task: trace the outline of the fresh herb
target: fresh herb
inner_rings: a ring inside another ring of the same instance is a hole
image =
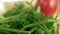
[[[26,8],[23,2],[20,2],[20,4],[16,4],[12,9],[13,10],[6,11],[8,12],[4,14],[4,16],[5,18],[0,19],[0,34],[55,34],[55,31],[53,26],[54,22],[58,21],[57,20],[52,18],[46,18],[45,15],[44,16],[39,7],[35,10],[32,4],[33,3],[25,2],[29,5],[31,6],[28,8]]]

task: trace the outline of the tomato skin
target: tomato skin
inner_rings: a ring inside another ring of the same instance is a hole
[[[34,7],[35,9],[39,6],[40,6],[42,11],[45,15],[47,17],[54,14],[56,10],[57,6],[57,0],[38,0],[35,5]]]

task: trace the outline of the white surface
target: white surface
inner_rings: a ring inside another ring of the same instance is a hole
[[[0,2],[0,16],[4,14],[6,12],[5,7],[3,3],[4,2]]]
[[[12,2],[23,1],[32,1],[30,0],[0,0],[2,2]]]
[[[17,1],[21,1],[21,0],[1,0],[1,2],[17,2]],[[23,1],[23,0],[22,1]]]

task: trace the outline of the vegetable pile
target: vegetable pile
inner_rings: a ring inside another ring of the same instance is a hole
[[[57,15],[54,19],[53,16],[49,16],[47,19],[46,16],[41,12],[40,7],[39,5],[37,9],[34,9],[33,4],[32,6],[32,2],[26,2],[29,6],[29,8],[26,8],[24,2],[20,2],[19,4],[15,4],[15,6],[11,9],[13,10],[8,10],[7,13],[6,12],[3,16],[5,17],[1,18],[0,19],[0,34],[57,34],[57,30],[56,32],[53,26],[54,24],[57,20],[56,21]]]

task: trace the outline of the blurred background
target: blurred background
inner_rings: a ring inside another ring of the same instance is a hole
[[[2,4],[4,4],[4,7],[1,8],[5,8],[5,10],[10,10],[14,6],[15,3],[17,3],[22,0],[0,0],[0,3],[1,5],[0,6],[1,6]],[[56,12],[57,14],[60,15],[60,0],[57,0],[57,10],[56,10],[57,12]],[[31,1],[33,2],[33,6],[37,0],[30,0]],[[29,0],[26,0],[29,1]],[[24,1],[26,1],[24,0]],[[3,3],[1,4],[1,3]]]
[[[57,10],[56,10],[58,15],[60,15],[60,0],[57,0]],[[60,18],[60,17],[59,16],[59,18]]]

